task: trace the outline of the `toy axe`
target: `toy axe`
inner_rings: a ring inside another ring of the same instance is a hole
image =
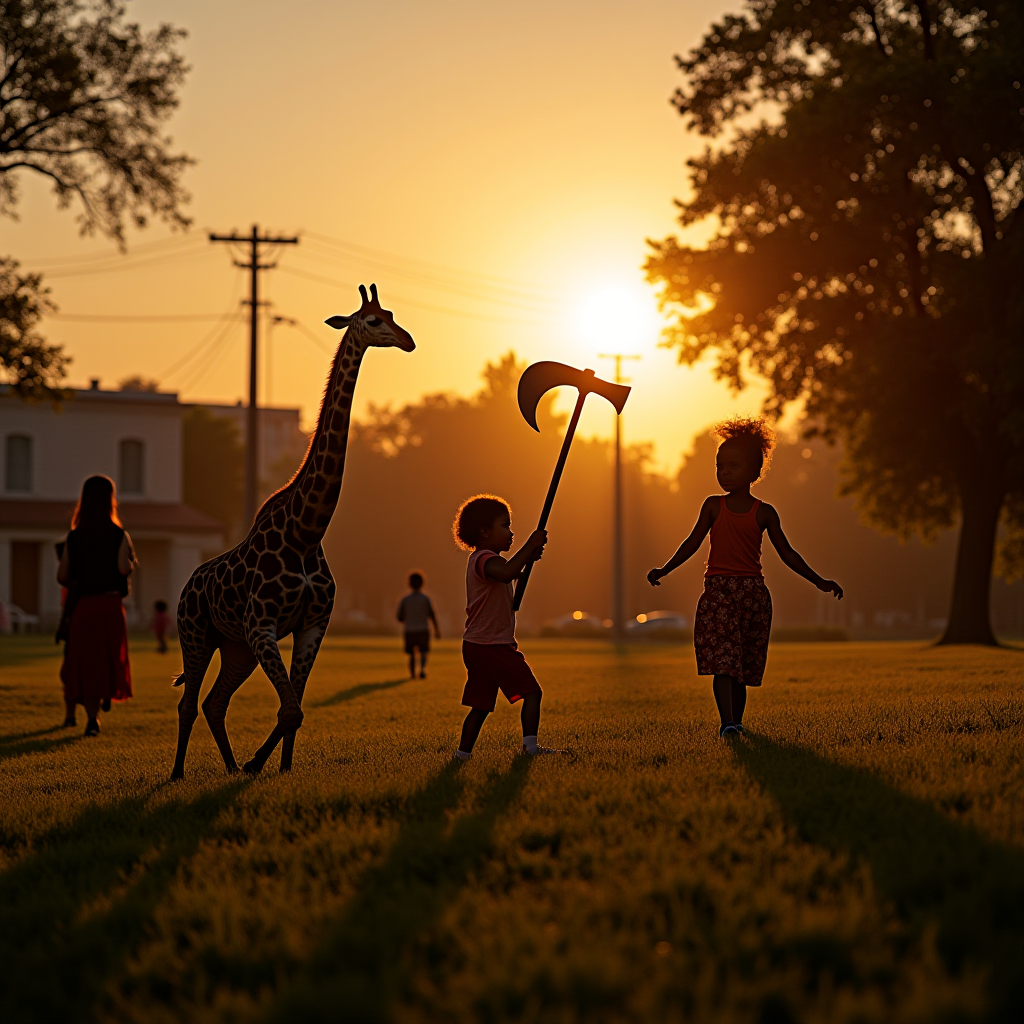
[[[543,361],[528,366],[521,376],[518,387],[518,405],[527,423],[539,432],[536,416],[539,401],[546,392],[561,385],[578,388],[578,398],[564,438],[538,524],[537,529],[545,528],[586,397],[590,393],[596,393],[608,400],[620,415],[630,392],[630,387],[602,380],[590,369],[580,370],[559,362]],[[520,608],[534,562],[529,562],[517,581],[513,605],[514,611]]]

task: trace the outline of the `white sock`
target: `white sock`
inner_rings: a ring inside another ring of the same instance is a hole
[[[534,754],[537,752],[538,742],[538,737],[535,735],[523,737],[523,746],[529,753]]]
[[[469,760],[472,756],[472,752],[468,752],[458,749],[455,753],[455,758],[462,760]]]

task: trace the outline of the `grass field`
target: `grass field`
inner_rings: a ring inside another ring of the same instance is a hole
[[[133,647],[136,698],[106,716],[97,740],[56,728],[62,713],[54,645],[40,638],[2,638],[0,680],[0,1021],[25,1022],[385,1021],[900,1022],[1020,1020],[1024,988],[1024,651],[895,644],[781,644],[772,647],[765,686],[749,698],[747,740],[719,741],[709,680],[697,678],[690,647],[613,648],[602,643],[538,640],[523,645],[546,691],[540,740],[572,750],[566,759],[517,759],[518,715],[505,704],[487,723],[471,763],[453,767],[463,672],[455,642],[441,643],[427,681],[405,681],[403,658],[392,640],[328,640],[311,679],[293,774],[244,779],[226,777],[203,719],[196,724],[185,783],[169,783],[178,692],[168,685],[178,657]],[[261,674],[237,694],[228,722],[238,758],[249,755],[273,724],[277,698]]]

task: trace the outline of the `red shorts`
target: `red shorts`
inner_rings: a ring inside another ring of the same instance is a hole
[[[527,694],[540,691],[540,687],[526,660],[515,644],[480,644],[463,641],[463,659],[469,674],[461,704],[477,709],[491,711],[495,710],[497,693],[499,688],[510,703],[515,703]]]

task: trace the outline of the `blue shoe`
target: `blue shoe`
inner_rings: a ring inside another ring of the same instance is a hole
[[[733,724],[737,732],[745,735],[746,731],[742,724],[737,722]]]
[[[730,723],[721,727],[720,732],[720,738],[724,738],[740,734],[740,731],[734,724]]]

